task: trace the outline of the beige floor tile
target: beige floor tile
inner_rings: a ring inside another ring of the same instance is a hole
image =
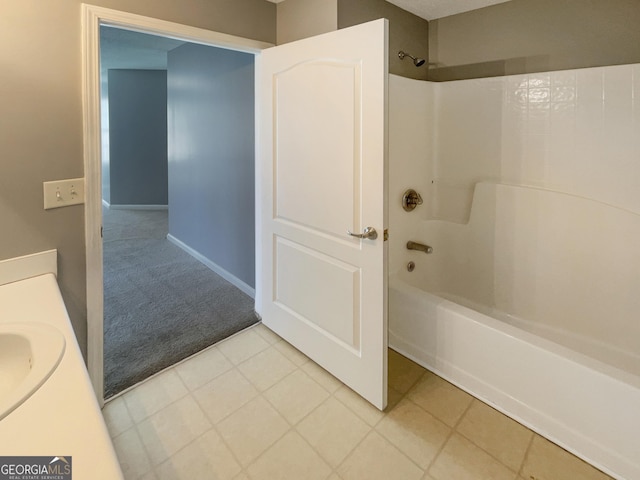
[[[296,366],[283,355],[274,348],[269,348],[259,353],[242,363],[236,368],[261,392],[266,390],[295,370]]]
[[[312,361],[308,361],[301,366],[300,368],[329,392],[332,393],[338,390],[343,384],[343,383],[316,363]]]
[[[422,367],[391,349],[389,349],[388,358],[388,381],[389,387],[393,388],[403,394],[405,393],[419,380],[426,370]]]
[[[234,368],[211,381],[197,390],[192,394],[210,420],[214,423],[217,423],[257,396],[258,392],[252,384],[239,372]]]
[[[243,466],[248,465],[276,441],[289,429],[289,425],[263,397],[257,397],[218,424],[217,429],[232,450]]]
[[[145,381],[123,395],[124,400],[133,421],[137,423],[159,411],[163,408],[188,394],[188,391],[174,369],[170,369]]]
[[[427,371],[414,387],[407,394],[408,398],[448,425],[453,427],[468,407],[473,399],[470,395],[446,381],[430,372]]]
[[[384,413],[388,413],[393,410],[404,397],[405,395],[392,388],[388,388],[388,393],[387,406]]]
[[[251,480],[247,474],[243,472],[242,472],[236,476],[233,480]]]
[[[325,400],[329,397],[329,393],[313,380],[304,372],[300,370],[296,370],[265,392],[264,396],[292,426],[296,424]]]
[[[335,473],[334,473],[326,480],[343,480]]]
[[[210,422],[192,397],[187,396],[168,406],[137,425],[138,432],[142,441],[145,446],[152,464],[156,466],[190,443],[196,438],[212,427]]]
[[[329,398],[308,416],[298,424],[297,430],[331,466],[337,467],[355,447],[371,430],[369,426],[342,403],[333,398]]]
[[[316,480],[325,480],[331,472],[331,468],[324,461],[295,431],[290,431],[271,447],[252,464],[246,469],[253,480],[289,480],[293,479]]]
[[[216,431],[212,428],[156,468],[159,477],[165,480],[186,480],[214,478],[220,480],[231,480],[241,472],[241,467]]]
[[[234,367],[231,363],[220,351],[216,346],[207,349],[193,356],[184,362],[174,368],[188,389],[193,391]]]
[[[269,347],[269,343],[251,328],[221,342],[217,345],[220,351],[235,365],[239,364],[263,350]]]
[[[251,329],[264,339],[271,345],[281,341],[281,337],[274,332],[270,329],[262,324],[263,323],[259,323]]]
[[[551,442],[538,435],[535,435],[523,467],[521,474],[525,479],[540,480],[562,480],[569,479],[592,480],[603,480],[612,478],[600,471]]]
[[[136,428],[131,428],[113,439],[114,448],[116,452],[123,474],[126,480],[138,479],[148,472],[152,469],[151,463],[138,434]]]
[[[340,466],[336,471],[343,480],[380,480],[397,479],[410,480],[414,479],[418,480],[423,477],[424,471],[416,466],[413,462],[374,430],[364,439]]]
[[[310,359],[305,355],[286,341],[282,340],[272,345],[276,349],[296,365],[300,366],[310,361]]]
[[[342,386],[334,393],[334,397],[341,401],[343,403],[367,423],[371,426],[375,426],[380,421],[385,414],[379,410],[367,401],[346,386]]]
[[[405,399],[383,418],[376,428],[378,432],[397,447],[423,469],[427,468],[433,460],[449,436],[451,429],[443,423],[410,401]]]
[[[119,396],[105,404],[102,410],[103,416],[111,437],[111,439],[131,428],[134,424],[132,420],[122,396]]]
[[[137,479],[140,480],[160,480],[160,477],[157,476],[154,471],[150,471]]]
[[[463,435],[517,473],[520,469],[533,434],[530,430],[489,406],[478,400],[474,400],[457,427],[457,431]]]
[[[454,433],[429,470],[429,474],[437,480],[514,480],[517,473],[512,471],[465,438],[458,434]]]

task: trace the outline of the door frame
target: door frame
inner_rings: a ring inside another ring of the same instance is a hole
[[[112,26],[142,33],[153,34],[194,43],[259,55],[262,50],[274,46],[273,44],[130,13],[82,3],[82,89],[83,111],[83,148],[85,183],[85,217],[86,279],[87,301],[87,361],[89,375],[100,406],[104,404],[104,358],[103,354],[104,340],[103,270],[102,219],[102,177],[100,71],[100,26]]]

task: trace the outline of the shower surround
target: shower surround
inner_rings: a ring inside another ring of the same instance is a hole
[[[640,447],[632,438],[640,428],[640,363],[640,251],[640,123],[640,64],[439,83],[421,82],[393,76],[390,80],[390,345],[619,478],[640,478]],[[400,199],[407,188],[417,189],[425,203],[412,212],[403,212]],[[432,255],[405,249],[407,240],[432,245]],[[416,265],[412,274],[405,270],[409,261]]]

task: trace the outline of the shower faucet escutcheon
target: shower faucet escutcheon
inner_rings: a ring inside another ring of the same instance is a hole
[[[413,189],[409,189],[404,192],[402,200],[402,205],[404,210],[408,212],[414,210],[417,205],[423,205],[423,200],[420,194]]]

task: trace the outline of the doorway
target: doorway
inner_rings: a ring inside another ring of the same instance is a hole
[[[260,107],[255,110],[260,130],[256,132],[260,161],[256,162],[256,262],[256,306],[266,325],[382,410],[386,404],[387,343],[386,288],[386,206],[387,126],[388,22],[381,20],[280,46],[261,53],[257,94]],[[97,33],[104,10],[84,5],[85,25],[85,152],[88,193],[86,210],[87,276],[89,316],[89,348],[98,346],[89,356],[89,368],[102,399],[102,378],[96,375],[96,365],[102,368],[102,327],[102,283],[101,244],[95,219],[100,219],[99,153],[99,97],[96,54],[98,45]],[[181,29],[206,38],[196,43],[221,46],[256,54],[268,45],[149,19],[136,17],[132,28],[122,13],[115,24],[142,31],[165,34],[174,30],[173,38],[190,39]],[[333,224],[327,231],[325,213],[342,210],[327,208],[324,204],[336,190],[333,180],[343,179],[345,164],[358,177],[358,181],[348,182],[348,191],[341,196],[350,207],[345,230]],[[336,125],[343,125],[348,118],[348,129],[353,135],[346,135],[337,147],[339,156],[331,163],[338,171],[322,168],[327,148],[315,151],[306,147],[332,143]],[[349,287],[352,295],[340,296],[338,317],[322,314],[337,305],[319,295],[334,277]],[[300,170],[298,159],[302,159],[323,182],[296,185]],[[306,256],[304,266],[313,267],[310,271],[299,268],[282,283],[280,274],[296,263],[298,253]],[[306,203],[300,199],[312,196],[315,215],[309,220],[298,215]],[[353,334],[331,330],[343,316],[354,328]],[[331,258],[340,252],[323,241],[334,240],[342,251],[349,250],[349,258]],[[282,228],[297,232],[277,239]],[[295,193],[309,185],[314,186],[302,196]],[[274,249],[274,241],[284,248]],[[314,304],[323,311],[313,311]],[[376,230],[384,234],[371,235]]]
[[[97,7],[83,5],[84,26],[85,120],[85,173],[87,185],[87,193],[85,215],[87,250],[88,350],[89,371],[98,397],[101,401],[104,397],[104,365],[103,361],[104,347],[103,299],[104,285],[102,260],[103,256],[103,248],[101,236],[102,218],[102,200],[101,189],[102,175],[100,133],[100,81],[99,58],[99,32],[102,25],[122,28],[139,32],[163,35],[181,41],[190,41],[202,45],[207,45],[251,54],[255,54],[271,45],[263,43],[153,19]]]
[[[103,155],[102,159],[103,225],[105,397],[109,398],[127,388],[256,322],[253,300],[254,284],[254,100],[254,55],[110,27],[101,26],[101,62]]]

